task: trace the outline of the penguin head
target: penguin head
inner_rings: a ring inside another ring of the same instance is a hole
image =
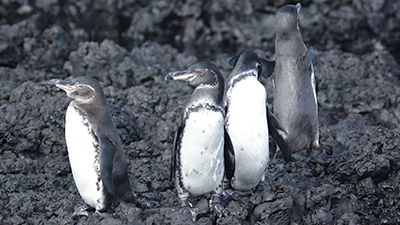
[[[214,64],[208,62],[204,62],[199,62],[192,65],[186,70],[173,72],[168,73],[165,77],[166,80],[182,80],[187,81],[189,85],[195,88],[204,85],[213,86],[217,87],[223,83],[223,79],[218,69]]]
[[[103,95],[102,89],[98,81],[92,78],[84,76],[73,78],[72,77],[71,82],[65,82],[58,80],[51,80],[50,83],[55,84],[59,88],[65,91],[68,97],[74,100],[73,101],[79,105],[83,105],[92,104],[101,101],[104,97],[104,93]]]
[[[276,25],[277,29],[276,30],[277,34],[282,34],[290,32],[293,32],[298,30],[299,13],[301,6],[300,2],[299,4],[293,5],[289,4],[284,6],[279,9],[276,15],[276,20],[277,18]]]
[[[233,68],[232,74],[240,74],[248,72],[249,75],[252,75],[257,77],[257,78],[261,77],[268,78],[272,73],[274,69],[275,63],[274,61],[269,61],[258,56],[254,51],[248,50],[244,50],[235,56],[230,59],[229,63]]]

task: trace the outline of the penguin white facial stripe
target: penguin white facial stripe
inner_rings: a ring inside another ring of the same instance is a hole
[[[87,103],[91,102],[94,98],[93,95],[92,97],[88,99],[81,98],[77,98],[75,99],[82,103]]]
[[[66,92],[71,92],[76,89],[74,86],[67,85],[57,84],[56,83],[56,87],[61,89],[65,91]]]
[[[236,84],[234,88],[229,89],[229,95],[230,95],[226,120],[227,125],[227,130],[231,138],[235,151],[235,172],[232,184],[235,189],[244,190],[248,190],[256,186],[259,182],[266,168],[269,159],[268,132],[268,128],[265,103],[266,99],[266,94],[265,89],[261,83],[254,77],[247,77]]]
[[[218,111],[213,111],[203,108],[196,111],[192,111],[185,120],[185,126],[181,140],[180,157],[180,162],[181,180],[185,189],[189,191],[193,196],[204,194],[213,191],[219,186],[222,181],[224,172],[223,151],[224,129],[224,118],[222,113]]]
[[[66,116],[65,133],[68,150],[68,154],[75,183],[77,187],[78,191],[85,202],[98,210],[104,209],[106,204],[103,184],[100,178],[100,165],[98,157],[98,144],[92,134],[89,122],[81,114],[81,112],[76,109],[72,101],[67,110]]]
[[[79,84],[69,85],[56,84],[56,88],[57,87],[67,92],[68,93],[75,91],[82,88],[87,88],[92,89],[90,90],[94,93],[95,92],[94,88],[89,85],[83,84],[81,84],[77,83]]]
[[[57,87],[65,91],[68,97],[77,100],[82,103],[87,103],[91,102],[94,98],[94,94],[91,94],[90,98],[87,98],[81,97],[81,95],[75,93],[77,92],[81,89],[86,88],[90,89],[91,93],[95,93],[95,92],[94,88],[89,85],[77,83],[78,84],[70,85],[66,85],[56,84],[56,88]]]
[[[197,87],[198,88],[216,88],[216,83],[212,83],[214,84],[202,84]]]

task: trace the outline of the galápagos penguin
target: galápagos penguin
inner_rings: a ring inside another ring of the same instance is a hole
[[[314,52],[313,48],[307,49],[303,41],[298,25],[298,14],[301,6],[299,2],[297,5],[286,5],[280,8],[277,13],[276,37],[275,42],[275,60],[276,64],[273,76],[274,82],[274,89],[273,93],[274,97],[273,106],[274,114],[277,116],[288,133],[288,142],[293,151],[308,149],[319,149],[319,133],[318,110],[315,79],[313,65]]]
[[[128,165],[122,148],[122,144],[118,133],[114,124],[111,119],[107,106],[106,100],[100,85],[95,79],[88,77],[78,77],[72,79],[72,82],[67,84],[59,80],[51,80],[50,83],[65,91],[68,97],[72,99],[67,109],[65,123],[65,135],[69,159],[74,180],[79,193],[83,200],[91,207],[98,211],[105,211],[115,200],[130,203],[134,203],[135,199],[130,186],[127,169]],[[74,214],[87,215],[86,209],[84,208]]]
[[[189,200],[189,198],[204,195],[209,193],[213,193],[210,201],[210,207],[221,217],[224,213],[218,200],[223,188],[224,168],[224,154],[228,157],[232,157],[231,153],[232,147],[230,140],[224,130],[224,111],[222,106],[222,102],[224,90],[224,80],[217,67],[213,64],[206,62],[200,62],[190,66],[187,70],[168,73],[165,78],[167,80],[182,80],[187,81],[189,85],[195,88],[184,110],[183,117],[180,124],[175,133],[175,137],[172,155],[171,170],[171,179],[175,178],[175,182],[178,192],[178,196],[182,203],[182,206],[188,206],[192,214],[194,220],[196,220],[197,210]]]
[[[225,126],[233,144],[235,162],[231,162],[227,161],[226,164],[235,163],[235,168],[230,183],[233,188],[242,191],[247,191],[255,188],[264,177],[269,159],[269,133],[280,148],[285,160],[290,160],[289,150],[286,141],[286,132],[281,126],[279,121],[270,111],[266,104],[267,99],[265,87],[259,82],[258,78],[270,76],[274,67],[274,63],[258,57],[255,52],[249,50],[245,50],[231,59],[230,64],[234,67],[226,82],[226,89],[224,99],[224,104],[226,111]]]

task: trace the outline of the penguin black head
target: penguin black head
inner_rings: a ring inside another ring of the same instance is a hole
[[[269,77],[272,73],[274,69],[275,63],[274,61],[269,61],[265,59],[259,57],[254,51],[248,50],[244,50],[235,56],[230,59],[229,64],[234,67],[233,68],[232,74],[237,74],[247,72],[259,78],[260,76],[265,78]]]
[[[55,85],[66,92],[67,96],[71,98],[76,104],[81,105],[87,105],[99,103],[104,101],[104,95],[101,87],[98,81],[92,78],[85,76],[73,78],[72,77],[71,82],[65,82],[58,80],[51,80],[50,83]]]
[[[218,69],[214,64],[207,62],[199,62],[190,66],[187,70],[172,72],[168,73],[165,77],[166,80],[183,80],[188,82],[190,86],[195,88],[203,85],[207,85],[213,87],[218,87],[223,84],[223,79]]]
[[[299,3],[295,5],[286,5],[280,8],[277,13],[276,17],[277,21],[276,25],[277,29],[276,28],[277,34],[284,34],[289,32],[293,32],[298,30],[298,25],[299,17],[298,17],[301,6],[301,4]]]

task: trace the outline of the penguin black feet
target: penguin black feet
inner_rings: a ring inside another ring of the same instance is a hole
[[[231,200],[232,199],[233,191],[233,190],[226,190],[222,191],[222,192],[220,197],[223,202],[226,202]]]
[[[196,222],[199,215],[200,214],[198,208],[195,207],[191,202],[187,201],[186,202],[185,204],[184,202],[184,207],[188,208],[188,209],[192,216],[192,221],[195,222]]]
[[[82,207],[81,207],[74,212],[71,217],[72,219],[76,219],[80,217],[84,216],[88,217],[89,215],[89,211],[93,211],[93,208],[87,205]]]
[[[306,161],[310,160],[311,152],[313,150],[307,149],[301,149],[297,151],[292,155],[292,158],[296,161]]]
[[[221,199],[222,196],[219,194],[212,194],[209,203],[209,208],[215,213],[218,218],[226,217],[228,216],[228,212],[227,211],[222,204]]]

